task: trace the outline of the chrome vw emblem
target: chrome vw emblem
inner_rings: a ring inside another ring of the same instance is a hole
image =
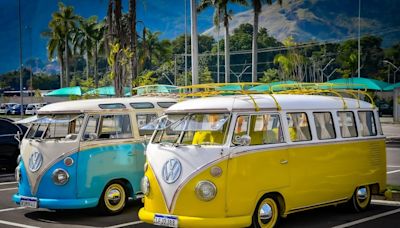
[[[37,151],[33,153],[32,153],[29,159],[29,168],[31,172],[36,172],[41,166],[43,161],[43,157],[41,153]]]
[[[162,171],[162,176],[165,182],[169,184],[171,184],[175,182],[180,176],[182,168],[180,163],[179,160],[175,159],[169,159],[164,165]]]

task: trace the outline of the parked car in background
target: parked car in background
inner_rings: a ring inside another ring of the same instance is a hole
[[[378,102],[379,103],[376,103],[377,108],[378,106],[378,112],[380,117],[382,117],[384,115],[388,115],[393,116],[393,105],[391,103],[383,102]]]
[[[0,118],[0,172],[13,172],[16,167],[17,163],[17,158],[19,154],[19,142],[14,137],[19,131],[21,140],[27,129],[25,126],[18,124],[14,124],[12,119],[5,118]]]
[[[33,104],[28,104],[26,109],[25,112],[26,115],[36,115],[38,110],[42,107],[46,105],[46,103],[31,103]]]
[[[6,114],[4,115],[10,114],[11,108],[18,103],[2,103],[0,106],[0,114]]]
[[[26,103],[25,105],[24,103],[21,107],[21,104],[16,104],[13,106],[12,107],[9,114],[16,115],[20,115],[22,113],[24,114],[27,107]]]

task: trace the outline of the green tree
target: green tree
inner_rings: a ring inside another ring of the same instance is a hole
[[[51,21],[49,22],[49,26],[52,30],[57,28],[60,30],[58,31],[62,36],[63,34],[64,44],[65,64],[65,72],[66,84],[69,85],[69,50],[69,42],[72,38],[71,37],[71,31],[72,31],[77,28],[76,27],[76,23],[80,18],[80,17],[74,14],[74,8],[71,6],[66,6],[61,2],[60,1],[58,5],[59,7],[59,11],[53,13]]]
[[[264,71],[263,75],[260,79],[260,82],[265,83],[269,83],[277,81],[279,81],[279,75],[278,70],[274,69],[266,69],[268,70]]]

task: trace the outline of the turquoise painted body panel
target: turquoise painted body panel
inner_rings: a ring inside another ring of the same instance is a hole
[[[144,154],[145,146],[141,144],[125,144],[95,147],[81,151],[69,156],[75,160],[73,166],[67,167],[62,160],[56,163],[49,169],[44,174],[39,184],[37,193],[34,196],[31,191],[31,187],[27,177],[27,171],[22,161],[20,162],[21,178],[19,185],[18,192],[13,197],[13,201],[19,204],[21,196],[33,197],[37,197],[39,202],[39,207],[53,209],[69,209],[88,208],[97,206],[100,197],[105,187],[111,180],[122,179],[128,182],[129,196],[134,196],[134,193],[140,189],[140,181],[143,175],[143,167],[145,162],[145,158]],[[53,171],[58,168],[66,170],[69,174],[69,181],[64,185],[57,185],[53,183],[52,176]]]

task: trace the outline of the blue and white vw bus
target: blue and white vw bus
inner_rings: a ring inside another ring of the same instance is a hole
[[[121,212],[124,208],[129,197],[135,199],[141,195],[140,188],[140,181],[143,175],[143,168],[145,161],[144,151],[146,143],[146,135],[153,133],[138,129],[160,116],[164,109],[176,103],[176,99],[165,97],[139,97],[72,101],[62,102],[48,105],[39,110],[36,118],[32,120],[31,125],[21,143],[21,153],[16,172],[16,178],[19,183],[18,193],[13,196],[13,201],[22,206],[37,208],[60,209],[73,209],[97,207],[107,214],[115,214]]]

